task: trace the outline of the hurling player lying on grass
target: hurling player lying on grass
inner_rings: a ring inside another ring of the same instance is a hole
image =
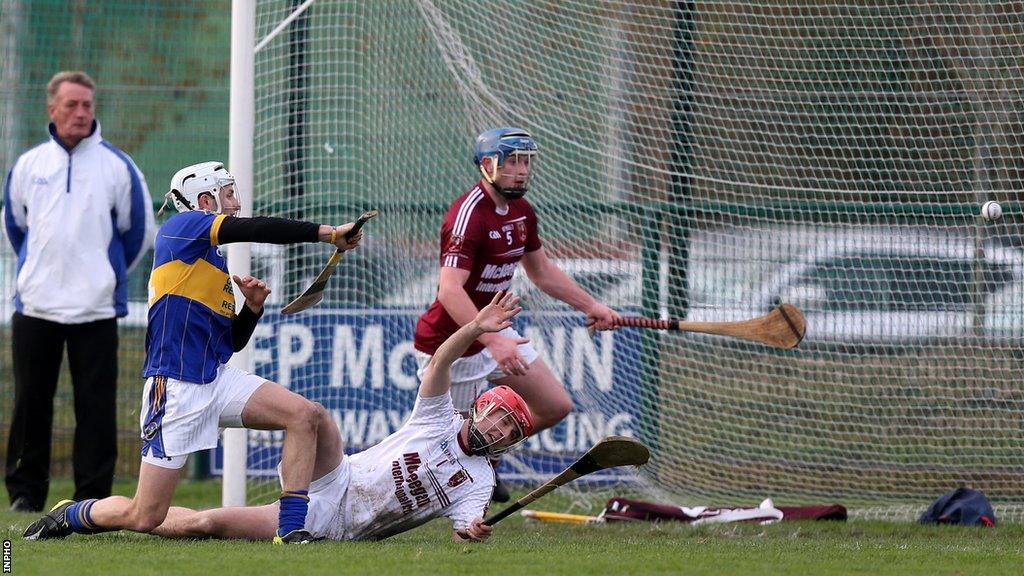
[[[471,322],[463,326],[438,349],[425,373],[409,420],[396,432],[369,449],[346,457],[338,428],[318,436],[316,459],[305,526],[310,540],[378,540],[406,531],[441,516],[452,519],[455,540],[485,540],[493,530],[481,521],[494,485],[494,474],[488,459],[521,443],[533,430],[532,417],[523,399],[508,387],[498,387],[482,393],[475,401],[470,419],[464,419],[454,408],[450,394],[450,366],[482,333],[494,333],[511,326],[510,319],[521,311],[518,297],[501,291]],[[172,506],[164,523],[152,533],[169,538],[209,537],[261,540],[273,539],[278,522],[278,503],[261,506],[222,508],[200,511]]]

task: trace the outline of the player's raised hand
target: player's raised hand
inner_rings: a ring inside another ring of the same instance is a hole
[[[509,291],[498,291],[488,305],[481,309],[474,320],[483,332],[498,332],[512,325],[511,319],[523,309],[519,306],[520,298]]]
[[[264,281],[251,276],[240,277],[233,274],[232,279],[239,288],[245,298],[246,304],[253,312],[259,313],[271,291]]]

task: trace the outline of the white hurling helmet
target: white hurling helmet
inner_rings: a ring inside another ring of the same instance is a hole
[[[168,200],[172,201],[178,212],[185,212],[199,209],[198,201],[200,196],[207,193],[212,195],[219,213],[221,207],[219,193],[222,187],[236,183],[233,175],[225,169],[222,162],[209,161],[192,165],[181,169],[171,178],[170,191],[165,195]]]

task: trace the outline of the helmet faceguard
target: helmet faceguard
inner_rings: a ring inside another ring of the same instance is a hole
[[[492,185],[507,199],[515,199],[523,197],[528,189],[531,173],[527,173],[526,177],[522,184],[512,188],[508,187],[503,188],[497,183],[502,174],[501,170],[505,165],[507,158],[511,156],[523,156],[536,157],[538,150],[536,142],[526,130],[510,127],[504,127],[489,130],[481,134],[476,140],[474,159],[474,163],[478,166],[486,181]],[[489,171],[485,166],[483,162],[484,158],[493,158]]]
[[[532,434],[534,427],[532,415],[524,400],[517,393],[507,386],[498,386],[481,394],[476,400],[471,408],[468,435],[470,451],[475,455],[496,456],[516,447]],[[506,433],[506,422],[511,423],[511,433]],[[487,416],[499,415],[484,422]]]
[[[199,210],[199,198],[204,194],[209,194],[213,197],[218,213],[222,210],[219,194],[222,189],[229,185],[235,185],[235,195],[239,195],[234,176],[226,170],[222,162],[203,162],[186,167],[180,170],[172,177],[170,189],[164,196],[173,203],[178,212]]]

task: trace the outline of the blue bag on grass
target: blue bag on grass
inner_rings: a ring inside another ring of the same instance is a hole
[[[923,524],[928,523],[956,524],[965,525],[979,525],[993,527],[996,523],[996,517],[993,509],[989,501],[982,491],[961,487],[942,495],[926,510],[919,517],[918,522]]]

